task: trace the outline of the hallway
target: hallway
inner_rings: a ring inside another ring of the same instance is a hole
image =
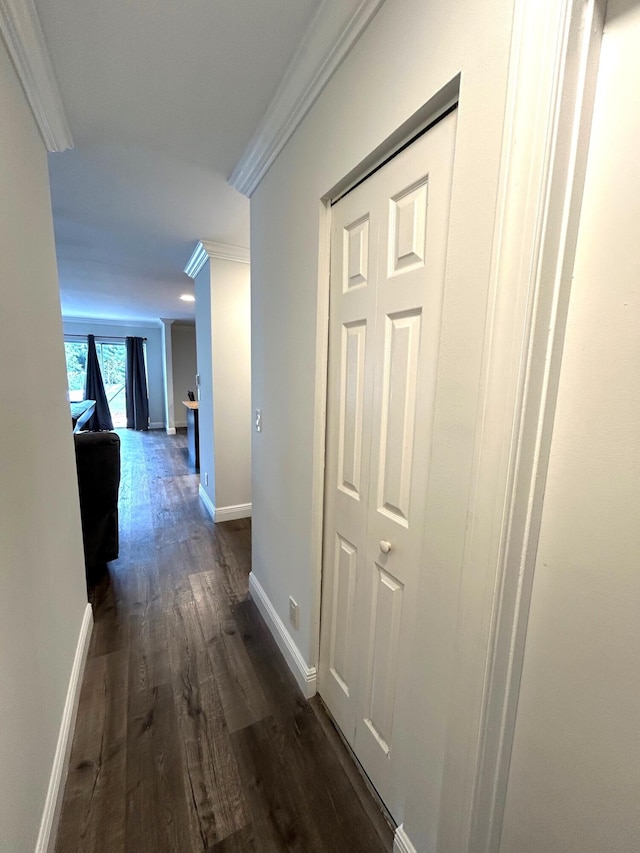
[[[168,437],[162,432],[137,433],[123,430],[120,500],[120,559],[110,564],[111,586],[98,591],[94,626],[85,673],[56,849],[57,853],[249,853],[321,853],[376,853],[391,849],[392,835],[356,774],[348,772],[349,765],[317,706],[304,700],[248,594],[252,531],[248,519],[214,525],[198,499],[198,476],[189,472],[185,436]]]

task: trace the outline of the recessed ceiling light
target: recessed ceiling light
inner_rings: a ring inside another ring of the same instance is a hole
[[[188,302],[195,302],[195,296],[194,296],[190,294],[182,294],[180,297],[181,300]]]

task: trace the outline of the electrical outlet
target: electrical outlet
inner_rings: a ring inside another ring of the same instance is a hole
[[[299,611],[297,602],[291,597],[289,597],[289,618],[290,622],[295,629],[299,629]]]
[[[205,472],[204,475],[204,485],[207,486],[208,486],[209,482],[209,477],[207,472]]]

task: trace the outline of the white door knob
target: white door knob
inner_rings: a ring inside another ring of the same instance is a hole
[[[381,540],[379,544],[380,550],[385,554],[390,552],[392,547],[390,542],[383,540]]]

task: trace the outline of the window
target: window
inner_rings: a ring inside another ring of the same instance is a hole
[[[106,394],[114,427],[126,427],[126,395],[125,391],[126,373],[126,348],[123,342],[111,340],[96,340],[96,348]],[[69,395],[70,402],[80,401],[84,399],[87,353],[88,347],[87,342],[67,339],[65,342]]]
[[[69,396],[70,402],[76,402],[84,399],[87,354],[88,346],[86,342],[72,341],[65,340],[65,350],[68,380]]]

